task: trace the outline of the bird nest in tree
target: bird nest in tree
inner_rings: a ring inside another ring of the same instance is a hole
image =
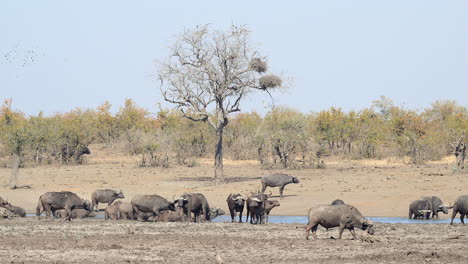
[[[259,80],[260,89],[266,90],[267,89],[281,86],[282,82],[281,78],[275,75],[264,75],[266,76],[262,76]]]
[[[250,64],[250,68],[259,73],[263,73],[267,71],[267,66],[266,62],[262,60],[259,58],[253,58]]]

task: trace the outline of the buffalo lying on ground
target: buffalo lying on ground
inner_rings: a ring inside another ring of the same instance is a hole
[[[275,200],[268,200],[268,198],[265,202],[264,208],[264,212],[262,217],[263,219],[263,223],[268,223],[268,221],[269,215],[272,209],[276,207],[280,206],[280,205],[279,201]]]
[[[247,207],[246,222],[248,222],[249,214],[250,216],[250,223],[253,224],[261,224],[264,214],[265,203],[269,196],[263,193],[258,193],[260,194],[253,194],[249,196],[246,203]]]
[[[91,207],[89,202],[81,199],[79,196],[74,193],[65,191],[66,192],[48,192],[40,196],[36,210],[36,214],[39,220],[42,212],[46,210],[46,218],[48,218],[58,210],[62,209],[66,210],[68,216],[64,220],[71,220],[72,210],[77,209],[84,209],[90,211]]]
[[[437,219],[438,217],[439,219],[438,212],[443,212],[444,214],[448,214],[448,210],[452,208],[451,206],[444,205],[442,201],[439,197],[435,196],[431,196],[433,197],[423,197],[422,200],[426,200],[429,202],[431,211],[432,211],[432,217],[430,218],[434,218],[435,215]]]
[[[105,220],[111,219],[112,220],[116,220],[120,219],[119,206],[124,202],[118,201],[117,201],[112,204],[108,206],[105,210],[105,217],[104,215]]]
[[[280,197],[283,197],[283,191],[286,185],[287,185],[291,183],[299,183],[299,181],[297,177],[285,174],[272,174],[270,175],[264,176],[261,178],[262,188],[262,192],[265,192],[266,188],[269,187],[279,187]]]
[[[247,199],[240,194],[238,193],[233,193],[235,194],[230,194],[226,199],[233,223],[235,221],[235,217],[237,212],[239,213],[239,223],[242,223],[242,215],[244,208],[245,202]]]
[[[183,211],[186,217],[186,221],[191,221],[191,213],[195,214],[193,218],[194,222],[199,222],[210,221],[210,208],[208,202],[206,198],[203,194],[199,193],[185,193],[174,201],[177,205],[179,207],[183,208]]]
[[[343,200],[339,199],[334,200],[331,204],[332,205],[338,205],[345,204]]]
[[[175,211],[174,203],[171,203],[164,198],[158,195],[139,195],[134,197],[131,201],[132,207],[134,212],[139,220],[142,221],[145,213],[150,213],[156,218],[158,217],[161,211],[168,210]]]
[[[350,205],[342,204],[344,205],[319,205],[311,208],[308,213],[308,219],[309,221],[306,227],[306,239],[308,239],[310,230],[312,230],[313,238],[317,239],[316,231],[319,225],[327,228],[339,227],[339,239],[341,239],[344,229],[349,229],[354,239],[356,239],[354,228],[359,228],[366,231],[371,235],[374,233],[372,221],[363,217],[361,213],[354,207]]]
[[[186,221],[186,217],[184,213],[183,208],[179,207],[174,211],[163,211],[158,218],[158,221],[165,222],[182,222]],[[222,209],[214,207],[215,208],[210,208],[210,220],[212,220],[218,216],[222,215],[226,214],[225,213]]]
[[[460,213],[460,220],[464,225],[464,218],[468,213],[468,195],[466,195],[458,197],[454,203],[453,208],[450,225],[453,225],[453,221],[457,214],[458,213]]]
[[[92,194],[91,198],[92,204],[92,209],[93,211],[96,207],[96,210],[98,210],[98,204],[101,203],[107,203],[109,207],[115,200],[121,198],[125,198],[125,197],[121,190],[118,192],[114,190],[108,189],[104,189],[106,190],[95,190]]]
[[[17,206],[12,205],[9,203],[5,201],[0,201],[0,207],[2,207],[14,214],[14,215],[22,217],[26,217],[26,213],[25,209],[22,208]]]
[[[71,219],[81,219],[89,217],[93,217],[96,215],[90,211],[83,209],[73,209],[71,215]],[[66,211],[67,210],[61,209],[56,211],[54,216],[57,218],[66,218],[68,215]]]
[[[432,211],[431,205],[429,201],[427,200],[422,199],[420,200],[416,200],[411,203],[409,207],[409,219],[416,219],[420,217],[424,219],[429,219],[429,217]]]
[[[223,210],[220,208],[216,207],[212,207],[211,209],[210,207],[209,217],[209,221],[211,221],[217,217],[218,216],[224,215],[225,214],[224,210]]]

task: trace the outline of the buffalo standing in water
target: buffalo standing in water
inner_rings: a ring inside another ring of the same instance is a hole
[[[468,195],[464,195],[457,198],[457,199],[454,203],[453,208],[450,225],[453,225],[453,221],[458,212],[459,214],[460,212],[460,219],[463,224],[464,224],[464,218],[468,213]]]
[[[177,206],[183,208],[183,211],[186,217],[186,221],[192,221],[191,214],[192,212],[194,215],[194,219],[193,217],[194,222],[201,222],[210,221],[210,208],[208,202],[206,198],[203,194],[199,193],[185,193],[175,200],[174,203],[177,203]]]
[[[429,217],[432,211],[430,202],[428,200],[422,199],[420,200],[416,200],[411,203],[409,207],[409,219],[418,219],[416,218],[421,217],[424,219],[429,219]]]
[[[116,199],[121,199],[125,198],[125,197],[121,190],[118,192],[114,190],[108,189],[104,189],[106,190],[95,190],[92,194],[91,198],[92,204],[92,210],[94,210],[95,206],[97,211],[98,209],[98,204],[101,203],[107,203],[109,207]]]
[[[442,200],[438,197],[437,196],[433,196],[431,197],[423,197],[422,200],[426,200],[428,201],[430,205],[430,209],[432,212],[432,217],[430,218],[434,218],[434,216],[437,218],[439,218],[438,214],[439,212],[443,212],[444,214],[448,214],[448,210],[452,208],[452,206],[448,206],[443,204]]]
[[[374,233],[372,221],[363,217],[361,213],[354,207],[350,205],[342,204],[344,205],[320,205],[313,207],[309,210],[308,217],[309,221],[306,227],[306,239],[308,239],[311,229],[314,239],[317,239],[316,231],[319,225],[327,228],[339,227],[339,239],[341,239],[344,229],[349,229],[354,239],[356,239],[354,228],[359,228],[366,231],[371,235]]]
[[[297,184],[299,181],[297,177],[285,174],[270,174],[272,175],[263,176],[261,179],[262,188],[262,192],[265,192],[266,188],[269,187],[279,187],[280,197],[283,197],[283,191],[286,185],[293,183]]]
[[[40,196],[36,210],[36,214],[39,220],[42,212],[46,210],[46,218],[50,218],[51,215],[55,214],[55,211],[62,209],[66,210],[67,216],[64,220],[71,220],[72,210],[77,209],[84,209],[90,211],[91,207],[89,202],[81,199],[79,196],[74,193],[70,192],[48,192]]]
[[[145,213],[149,213],[156,218],[157,218],[162,211],[167,210],[175,211],[174,203],[171,203],[164,198],[158,195],[139,195],[134,197],[131,201],[132,206],[133,210],[137,216],[138,220],[143,221]]]
[[[242,223],[242,214],[244,209],[246,198],[241,195],[242,194],[237,193],[233,193],[228,196],[226,200],[231,215],[232,221],[233,222],[235,221],[235,217],[237,212],[239,213],[239,223]]]

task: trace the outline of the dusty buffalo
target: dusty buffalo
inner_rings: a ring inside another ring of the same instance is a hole
[[[121,219],[131,220],[135,220],[133,208],[131,203],[125,202],[121,204],[118,209],[119,210],[119,214]]]
[[[280,206],[280,204],[278,200],[266,200],[265,203],[264,208],[263,219],[263,223],[268,223],[268,220],[270,212],[273,208]]]
[[[453,221],[458,212],[459,214],[460,212],[460,219],[463,224],[464,224],[464,218],[468,213],[468,195],[466,195],[458,197],[454,203],[453,208],[450,225],[453,225]]]
[[[308,213],[308,219],[309,221],[306,227],[306,239],[308,239],[310,230],[312,230],[313,238],[317,239],[316,231],[319,225],[327,228],[339,227],[339,239],[341,239],[344,229],[349,229],[354,239],[356,239],[354,228],[359,228],[366,231],[371,235],[374,233],[372,221],[363,217],[361,213],[354,207],[350,205],[342,204],[344,205],[319,205],[311,208]]]
[[[5,201],[3,201],[2,203],[1,201],[0,207],[2,207],[14,214],[14,215],[22,217],[26,217],[26,213],[25,209],[22,208],[17,206],[12,205],[9,203]]]
[[[124,202],[118,201],[117,201],[112,204],[108,206],[105,210],[105,220],[111,219],[112,220],[118,220],[120,217],[119,209],[120,205]]]
[[[92,194],[91,198],[92,204],[92,209],[93,211],[96,207],[96,210],[98,210],[98,204],[101,203],[107,203],[109,207],[115,200],[121,198],[125,198],[125,197],[121,190],[118,192],[114,190],[108,189],[104,189],[106,190],[95,190]]]
[[[193,217],[194,222],[199,222],[210,221],[210,208],[208,202],[206,198],[203,194],[199,193],[185,193],[175,200],[175,203],[177,203],[177,206],[183,208],[184,213],[186,217],[186,221],[192,221],[191,214],[192,212],[194,215],[194,219]]]
[[[452,208],[451,206],[444,205],[442,201],[439,197],[435,196],[431,196],[433,197],[424,197],[421,199],[426,200],[429,202],[431,211],[432,211],[432,217],[430,218],[434,218],[435,215],[437,219],[438,217],[439,219],[438,212],[443,212],[444,214],[448,214],[448,210]]]
[[[409,207],[409,219],[418,219],[416,218],[421,217],[424,219],[428,219],[432,211],[430,202],[426,200],[422,199],[418,200],[416,200],[411,203]]]
[[[90,204],[88,201],[82,200],[79,196],[74,193],[70,192],[48,192],[40,196],[36,210],[36,214],[39,220],[42,211],[46,210],[46,218],[48,218],[58,210],[63,209],[67,212],[67,216],[64,220],[71,220],[71,216],[72,210],[76,209],[80,209],[91,210]]]
[[[210,207],[209,217],[209,221],[211,221],[217,217],[218,216],[223,215],[225,214],[224,210],[223,210],[220,208],[216,207],[212,207],[211,209]]]
[[[184,208],[178,207],[177,208],[175,211],[168,210],[162,211],[158,218],[158,221],[165,222],[184,222],[186,219],[183,209]]]
[[[164,198],[158,195],[139,195],[134,197],[131,201],[132,207],[139,221],[143,221],[144,213],[149,213],[156,217],[164,210],[168,210],[175,211],[174,203],[171,203]]]
[[[287,185],[291,183],[299,183],[299,181],[297,177],[285,174],[272,174],[270,175],[264,176],[261,178],[262,188],[262,192],[265,192],[266,188],[269,187],[279,187],[280,197],[283,197],[283,191],[286,185]]]
[[[246,222],[248,222],[249,216],[250,214],[250,223],[253,224],[261,224],[262,222],[265,205],[265,203],[268,197],[269,196],[263,193],[258,193],[260,194],[253,194],[249,196],[246,203],[247,207]]]
[[[331,204],[332,205],[338,205],[345,204],[343,200],[339,199],[334,200]]]
[[[74,209],[73,211],[72,209],[71,218],[74,219],[81,219],[89,217],[94,217],[95,215],[90,211],[83,209]],[[56,211],[54,216],[57,218],[66,218],[68,215],[66,211],[67,210],[62,209]]]
[[[232,221],[233,222],[235,221],[235,217],[237,212],[239,213],[239,222],[242,223],[242,215],[247,198],[243,197],[242,195],[238,193],[234,193],[229,195],[226,200],[231,215]]]

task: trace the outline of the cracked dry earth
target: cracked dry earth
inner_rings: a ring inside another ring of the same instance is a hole
[[[107,221],[96,219],[77,220],[70,222],[58,220],[38,220],[34,218],[21,219],[0,220],[0,263],[195,263],[362,263],[468,263],[468,226],[440,224],[376,224],[376,231],[374,237],[358,231],[359,240],[352,240],[349,232],[345,231],[342,241],[332,238],[338,236],[338,229],[326,230],[320,226],[317,233],[319,240],[304,240],[304,224],[278,224],[256,225],[233,223],[163,223],[124,221]]]

